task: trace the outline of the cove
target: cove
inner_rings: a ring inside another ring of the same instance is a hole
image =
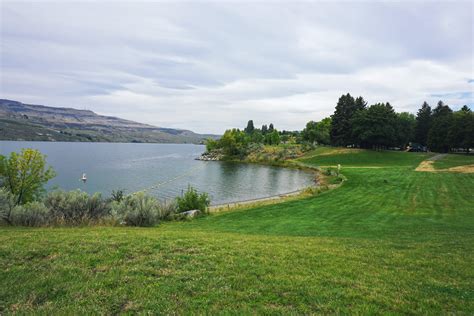
[[[47,156],[47,162],[55,169],[57,176],[48,183],[48,190],[57,188],[65,190],[80,189],[89,193],[100,192],[106,197],[114,190],[120,189],[128,193],[144,190],[162,200],[168,200],[180,195],[190,184],[200,191],[209,193],[213,205],[256,199],[287,193],[312,185],[314,176],[306,171],[269,166],[226,162],[210,162],[194,160],[205,151],[205,146],[189,144],[162,144],[47,142],[0,141],[0,154],[7,155],[13,151],[19,151],[23,148],[32,148],[37,149]],[[84,172],[88,175],[85,183],[80,179]]]

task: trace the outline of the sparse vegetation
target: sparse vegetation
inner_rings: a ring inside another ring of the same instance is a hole
[[[216,135],[200,135],[187,130],[181,130],[169,128],[162,128],[130,121],[112,117],[98,115],[92,111],[67,108],[46,107],[9,100],[0,99],[0,140],[60,141],[83,142],[118,142],[141,143],[202,143],[207,137],[216,137]]]

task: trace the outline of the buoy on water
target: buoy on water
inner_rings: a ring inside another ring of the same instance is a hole
[[[83,173],[82,177],[83,178],[79,179],[83,181],[84,184],[87,180],[87,177],[85,173]]]

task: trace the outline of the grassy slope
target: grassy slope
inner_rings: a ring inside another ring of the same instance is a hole
[[[348,180],[341,188],[311,198],[241,211],[224,213],[189,222],[165,224],[158,228],[95,228],[29,229],[9,228],[0,230],[0,266],[6,267],[0,271],[0,310],[35,311],[64,313],[85,312],[157,311],[182,313],[186,311],[249,313],[312,313],[418,313],[437,314],[451,312],[470,314],[473,309],[474,215],[472,191],[474,187],[473,174],[428,173],[414,172],[413,168],[424,158],[425,154],[360,152],[317,157],[315,152],[304,163],[319,165],[333,165],[341,163]],[[377,169],[348,167],[385,166]]]
[[[307,156],[301,159],[302,162],[314,165],[323,166],[334,166],[340,163],[342,167],[357,167],[366,166],[391,168],[396,167],[415,167],[423,160],[433,155],[434,154],[420,153],[411,153],[391,151],[372,151],[357,149],[338,149],[323,147],[321,147],[307,154]]]

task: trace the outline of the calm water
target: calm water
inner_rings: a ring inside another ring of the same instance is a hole
[[[35,148],[47,155],[47,162],[55,169],[57,176],[49,182],[48,188],[57,187],[66,190],[81,189],[90,193],[101,192],[107,197],[112,190],[122,189],[127,193],[148,189],[150,193],[162,199],[170,199],[182,193],[189,184],[201,191],[209,192],[213,205],[218,204],[270,196],[293,191],[312,184],[312,175],[302,171],[255,165],[218,162],[206,162],[193,160],[206,149],[201,145],[177,144],[139,144],[105,143],[15,142],[0,141],[0,154],[5,155],[23,148]],[[87,173],[87,183],[80,181],[82,173]]]

